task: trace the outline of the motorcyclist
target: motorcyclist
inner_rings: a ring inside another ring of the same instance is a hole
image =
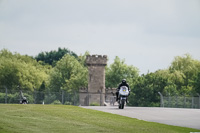
[[[27,104],[28,102],[26,98],[27,97],[23,97],[22,102],[22,104]]]
[[[116,92],[116,101],[118,101],[118,99],[119,91],[122,86],[126,86],[127,87],[129,91],[129,96],[130,94],[130,88],[127,82],[126,83],[126,79],[123,79],[121,83],[119,85]],[[127,102],[127,101],[126,100],[126,102]]]
[[[20,91],[20,100],[21,98],[20,103],[23,104],[27,104],[28,102],[26,96],[25,98],[21,90]]]

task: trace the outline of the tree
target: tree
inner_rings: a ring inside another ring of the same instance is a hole
[[[145,75],[140,76],[137,80],[132,90],[133,95],[130,96],[130,105],[137,106],[159,106],[160,101],[160,97],[158,94],[158,92],[160,92],[164,95],[175,95],[178,93],[177,90],[176,84],[174,82],[172,77],[173,77],[169,71],[169,70],[165,69],[167,70],[159,70],[153,73],[149,73]]]
[[[115,60],[114,58],[114,63],[107,67],[106,68],[106,87],[109,87],[116,88],[121,81],[122,79],[126,79],[130,86],[131,87],[133,86],[134,82],[135,79],[139,76],[139,72],[137,68],[133,66],[127,66],[129,65],[125,64],[125,60],[120,60],[120,58],[116,56]]]
[[[194,88],[196,93],[200,95],[200,70],[195,78],[194,83]]]
[[[198,73],[200,70],[200,61],[196,60],[193,59],[189,54],[185,54],[183,57],[177,56],[171,64],[171,66],[169,68],[170,72],[173,73],[178,73],[184,79],[180,81],[182,82],[177,83],[179,92],[180,93],[184,95],[197,95],[194,93],[196,93],[194,88],[195,80],[198,75]]]
[[[20,64],[16,63],[13,63],[17,61],[15,60],[13,60],[9,58],[1,57],[0,58],[0,82],[1,88],[7,87],[8,88],[12,88],[17,86],[18,84],[19,86],[19,79],[20,71],[19,73]]]
[[[41,86],[42,82],[47,80],[48,76],[48,74],[47,74],[50,68],[49,66],[43,66],[31,57],[18,54],[18,53],[13,54],[9,51],[4,49],[0,51],[0,83],[1,87],[4,86],[5,86],[11,90],[13,90],[17,88],[17,86],[20,86],[20,89],[33,91],[35,89],[33,88],[38,88]]]
[[[158,92],[162,92],[164,88],[165,85],[166,87],[167,82],[166,78],[165,78],[161,76],[164,72],[165,71],[160,72],[160,70],[154,73],[149,73],[145,75],[141,75],[141,76],[137,78],[136,82],[132,90],[132,95],[130,95],[129,102],[130,100],[130,105],[135,106],[159,106],[159,97]]]
[[[57,92],[58,91],[65,90],[69,92],[76,91],[81,87],[83,87],[87,86],[87,73],[88,73],[86,68],[80,64],[76,58],[67,54],[63,57],[63,58],[56,63],[56,65],[52,70],[50,74],[49,85],[50,89]]]
[[[45,82],[43,81],[39,89],[37,89],[39,90],[35,92],[35,103],[38,104],[42,104],[43,100],[44,102],[45,96],[45,88],[46,90]]]
[[[84,55],[82,55],[78,56],[78,60],[82,66],[87,67],[86,63],[86,59],[87,55],[90,55],[88,51],[86,51]]]
[[[199,86],[200,78],[200,62],[197,60],[191,59],[193,58],[189,55],[187,54],[182,57],[178,56],[174,59],[169,68],[170,69],[162,70],[157,70],[157,71],[153,73],[149,73],[145,75],[140,76],[137,80],[132,90],[132,95],[130,95],[129,102],[130,100],[130,105],[137,106],[159,106],[160,98],[160,97],[157,92],[161,92],[164,96],[172,95],[170,96],[184,95],[186,96],[197,95],[197,93],[200,93],[200,84]]]
[[[42,61],[50,65],[55,66],[56,62],[60,60],[65,54],[68,54],[75,57],[76,58],[78,58],[78,56],[73,52],[65,48],[61,49],[63,48],[58,48],[57,52],[56,50],[48,52],[42,52],[38,54],[35,58],[37,61]]]

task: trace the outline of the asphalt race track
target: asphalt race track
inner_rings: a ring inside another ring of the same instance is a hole
[[[200,109],[192,109],[174,108],[168,108],[140,107],[124,107],[124,109],[118,109],[118,106],[80,106],[84,108],[97,110],[111,113],[138,119],[148,121],[161,123],[165,124],[191,128],[200,129]]]

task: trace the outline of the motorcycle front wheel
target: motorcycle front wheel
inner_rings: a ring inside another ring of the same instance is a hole
[[[119,101],[119,109],[124,109],[125,100],[123,99]]]

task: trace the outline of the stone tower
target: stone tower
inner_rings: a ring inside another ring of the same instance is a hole
[[[89,75],[88,76],[88,93],[90,94],[88,98],[88,104],[90,105],[92,103],[98,103],[102,106],[103,106],[105,99],[105,67],[107,64],[107,57],[106,55],[100,56],[102,55],[91,55],[93,56],[88,55],[86,58],[86,63],[88,66]]]

